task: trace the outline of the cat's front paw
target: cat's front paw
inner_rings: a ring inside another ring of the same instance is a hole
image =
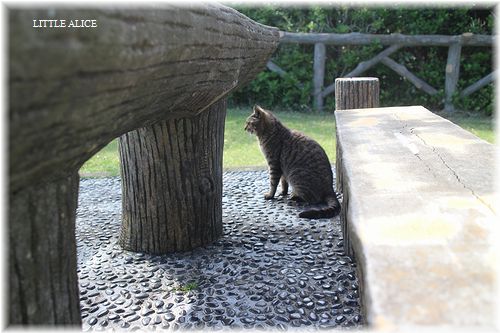
[[[271,193],[267,193],[264,195],[264,199],[267,200],[269,200],[274,198],[274,195],[269,194]]]

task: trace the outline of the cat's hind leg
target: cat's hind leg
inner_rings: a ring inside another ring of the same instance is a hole
[[[289,199],[290,200],[298,202],[304,202],[305,200],[294,192],[293,191]]]

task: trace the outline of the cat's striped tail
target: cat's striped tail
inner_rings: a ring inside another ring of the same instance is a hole
[[[299,214],[299,217],[304,218],[313,219],[326,218],[330,218],[335,216],[339,214],[341,209],[340,203],[335,195],[326,198],[327,207],[320,209],[313,209],[304,211]]]

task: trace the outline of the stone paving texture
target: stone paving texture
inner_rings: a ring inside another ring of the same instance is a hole
[[[267,173],[263,171],[235,171],[224,173],[223,212],[224,234],[216,243],[190,252],[158,256],[124,251],[116,244],[120,227],[121,197],[120,178],[81,179],[76,231],[78,251],[78,269],[83,330],[158,330],[162,329],[215,330],[252,329],[281,330],[296,329],[303,330],[359,328],[363,326],[356,273],[356,265],[344,252],[339,218],[311,220],[297,218],[301,207],[282,198],[267,202],[262,197],[268,186]]]
[[[495,147],[422,107],[394,107],[388,108],[336,111],[338,142],[342,158],[341,172],[344,198],[348,204],[347,214],[348,236],[353,246],[363,278],[362,292],[368,325],[374,329],[405,331],[437,326],[456,329],[469,327],[490,329],[496,321],[498,261],[498,218],[495,206],[499,202],[494,189]]]

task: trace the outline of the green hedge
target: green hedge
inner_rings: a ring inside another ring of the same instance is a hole
[[[358,7],[313,7],[273,6],[255,7],[241,6],[235,8],[255,21],[291,32],[325,32],[344,33],[355,32],[377,34],[401,33],[406,34],[435,34],[454,35],[470,32],[477,34],[492,34],[494,20],[491,8],[471,9],[464,7],[450,9],[442,8],[400,8],[394,5],[390,8],[372,7],[368,8]],[[250,84],[232,94],[230,101],[233,105],[248,105],[259,103],[267,107],[277,109],[310,110],[312,105],[313,45],[282,44],[274,55],[272,60],[291,75],[285,80],[275,73],[265,70]],[[446,47],[407,47],[391,55],[394,60],[404,65],[417,76],[423,79],[440,92],[437,96],[430,96],[423,92],[382,64],[378,64],[362,75],[381,78],[381,106],[412,105],[423,105],[433,110],[443,109],[444,89],[444,73],[448,51]],[[382,45],[375,43],[367,46],[327,46],[327,58],[325,78],[325,85],[332,84],[337,77],[341,77],[356,67],[359,62],[367,60],[385,48]],[[491,47],[463,47],[462,52],[459,84],[459,91],[492,72],[493,52]],[[455,97],[455,105],[460,109],[488,114],[493,112],[493,88],[491,84],[466,98]],[[334,110],[334,98],[331,94],[325,101],[327,110]],[[303,83],[303,88],[297,88],[297,83]]]

